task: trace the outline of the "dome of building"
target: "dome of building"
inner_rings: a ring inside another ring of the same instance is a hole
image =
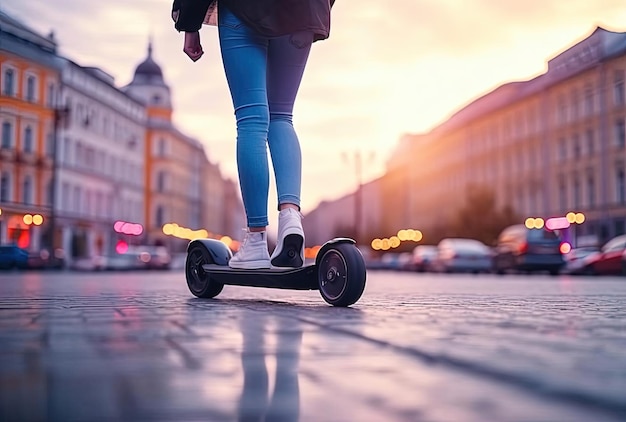
[[[152,43],[149,41],[148,48],[148,57],[136,67],[133,79],[131,84],[136,85],[164,85],[163,74],[160,66],[152,59]]]

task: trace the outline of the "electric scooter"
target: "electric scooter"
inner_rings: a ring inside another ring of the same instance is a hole
[[[366,279],[366,270],[363,257],[352,238],[335,238],[325,243],[318,252],[314,263],[298,268],[277,268],[250,270],[229,268],[228,263],[233,256],[231,251],[223,242],[213,239],[197,239],[190,242],[187,249],[185,271],[188,288],[193,295],[200,298],[212,298],[217,296],[225,285],[232,285],[301,290],[319,290],[322,297],[328,304],[340,307],[347,307],[357,302],[364,291]],[[293,255],[299,252],[289,250],[289,254]]]

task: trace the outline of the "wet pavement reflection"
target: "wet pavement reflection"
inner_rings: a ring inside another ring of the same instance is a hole
[[[215,300],[196,299],[188,293],[181,273],[139,274],[12,274],[1,279],[0,298],[0,421],[96,420],[323,421],[536,421],[543,420],[600,421],[626,420],[626,359],[623,353],[626,341],[625,285],[622,280],[554,278],[441,277],[379,273],[370,274],[365,296],[352,308],[336,308],[326,305],[316,292],[298,292],[251,288],[228,288]]]
[[[238,420],[247,422],[268,420],[273,421],[297,421],[299,417],[299,394],[298,369],[302,332],[299,321],[282,318],[270,318],[265,315],[256,315],[244,314],[240,327],[243,338],[243,349],[241,355],[241,361],[244,375],[243,390],[238,406]],[[268,366],[266,361],[269,356],[275,357],[274,385],[272,394],[268,396],[269,384]],[[268,350],[269,344],[265,341],[268,336],[275,336],[275,347],[274,351]],[[276,326],[272,331],[268,325],[270,319],[274,319]]]

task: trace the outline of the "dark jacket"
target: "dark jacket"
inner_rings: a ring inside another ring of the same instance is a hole
[[[261,35],[269,37],[275,37],[290,34],[301,31],[310,31],[314,33],[316,40],[328,38],[330,30],[330,12],[335,0],[219,0],[219,8],[226,7],[248,26]],[[218,0],[174,0],[172,14],[175,20],[175,27],[178,31],[189,32],[194,32],[200,29],[210,8],[214,8]]]

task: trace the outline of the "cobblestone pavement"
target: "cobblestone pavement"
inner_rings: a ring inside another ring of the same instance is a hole
[[[216,300],[196,299],[188,292],[182,271],[137,273],[0,273],[0,421],[150,421],[230,421],[234,420],[305,421],[626,421],[626,278],[447,276],[370,271],[364,297],[350,309],[329,307],[317,293],[227,286]]]

